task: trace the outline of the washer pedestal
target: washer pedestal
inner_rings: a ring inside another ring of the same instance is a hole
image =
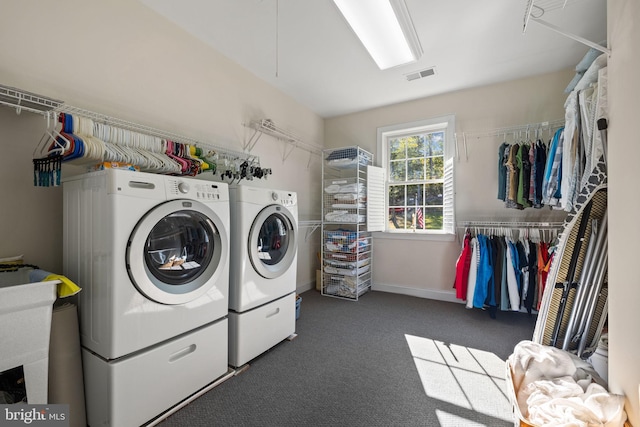
[[[227,372],[227,360],[226,356],[228,320],[225,318],[214,323],[134,354],[110,361],[105,360],[84,348],[82,352],[88,422],[89,426],[112,426],[116,427],[139,426],[151,420],[217,379]]]
[[[229,366],[239,367],[271,348],[291,335],[295,333],[295,291],[281,298],[246,312],[241,313],[229,312]]]

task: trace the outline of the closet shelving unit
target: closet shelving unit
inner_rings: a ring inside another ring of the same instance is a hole
[[[65,113],[85,117],[104,124],[123,129],[199,147],[216,152],[221,160],[225,160],[230,163],[245,161],[252,165],[260,165],[260,160],[258,156],[210,143],[204,143],[188,137],[137,123],[72,106],[62,101],[16,88],[0,84],[0,105],[16,109],[18,115],[22,110],[43,115],[50,121],[58,113]]]
[[[321,295],[355,301],[372,287],[372,237],[367,228],[366,204],[367,166],[373,165],[373,155],[358,146],[323,150],[322,179],[322,252]]]

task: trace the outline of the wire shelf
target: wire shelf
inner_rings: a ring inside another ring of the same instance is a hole
[[[59,107],[63,104],[63,101],[52,99],[16,88],[0,85],[0,104],[9,107],[15,108],[18,114],[23,109],[27,111],[40,114],[44,114]]]
[[[286,143],[292,147],[283,155],[283,162],[288,157],[295,148],[299,148],[309,152],[311,154],[320,155],[322,151],[322,148],[314,144],[305,142],[299,137],[291,132],[281,128],[275,124],[272,120],[268,119],[253,120],[244,125],[255,130],[254,134],[244,146],[245,150],[252,151],[262,134],[266,134]]]

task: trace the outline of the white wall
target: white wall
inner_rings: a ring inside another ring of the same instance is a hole
[[[561,119],[565,116],[563,106],[566,96],[563,91],[575,73],[569,70],[441,95],[325,120],[325,137],[327,147],[358,145],[372,152],[378,158],[376,143],[377,128],[455,113],[458,143],[461,154],[460,161],[455,164],[456,218],[459,223],[468,220],[538,220],[561,221],[566,215],[562,212],[529,208],[522,211],[504,208],[504,203],[497,199],[497,153],[503,137],[477,138],[478,132],[518,125]],[[420,296],[448,300],[455,300],[453,288],[455,262],[460,251],[460,243],[456,241],[436,241],[410,237],[404,239],[374,238],[374,262],[373,266],[374,288]],[[467,155],[464,150],[462,133],[474,132],[477,136],[467,138]],[[429,79],[424,79],[416,84],[429,84]]]
[[[323,144],[323,121],[319,116],[254,76],[136,1],[112,0],[108,2],[9,0],[3,2],[0,18],[0,83],[65,101],[71,105],[183,135],[240,151],[253,132],[241,124],[253,119],[268,118],[310,142]],[[31,158],[45,126],[43,118],[23,112],[19,117],[12,110],[3,108],[0,114],[0,145],[7,155],[0,156],[0,174],[5,190],[0,215],[0,257],[24,253],[27,261],[56,272],[61,272],[61,192],[57,188],[33,188]],[[275,173],[265,181],[253,181],[251,185],[298,191],[300,218],[312,218],[319,210],[319,189],[315,183],[320,175],[320,157],[314,155],[308,168],[309,154],[297,148],[283,164],[282,155],[285,145],[268,136],[263,136],[252,152],[260,156],[263,167],[271,167]],[[309,240],[300,239],[297,286],[311,286],[315,280],[316,256],[320,233],[314,233]],[[66,167],[65,174],[77,173],[79,169]]]
[[[627,396],[627,410],[631,423],[635,426],[640,426],[640,408],[638,388],[640,384],[640,366],[638,355],[640,351],[640,311],[637,306],[640,299],[640,286],[637,243],[640,238],[640,232],[637,226],[640,207],[637,172],[640,155],[639,120],[640,84],[638,77],[640,62],[638,51],[640,44],[640,3],[636,0],[610,0],[608,4],[608,39],[612,52],[608,62],[609,88],[609,110],[610,114],[608,147],[609,211],[609,379],[611,391]]]

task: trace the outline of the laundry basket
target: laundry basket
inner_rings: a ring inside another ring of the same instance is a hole
[[[513,354],[507,358],[505,379],[507,396],[512,407],[514,426],[521,427],[545,427],[544,425],[536,424],[531,421],[530,414],[523,414],[518,403],[518,391],[515,386],[521,387],[520,392],[527,389],[536,382],[543,381],[549,384],[549,380],[559,378],[588,379],[596,387],[603,391],[596,391],[599,395],[598,404],[609,408],[604,411],[595,411],[592,416],[605,417],[609,418],[598,420],[604,424],[630,427],[624,408],[623,401],[619,395],[611,395],[606,398],[606,384],[599,376],[589,363],[568,352],[549,346],[544,346],[526,341],[521,341],[516,347]],[[559,422],[564,425],[566,420],[585,421],[578,418],[583,415],[590,412],[587,404],[588,400],[583,400],[586,395],[576,394],[572,391],[567,394],[565,387],[556,396],[547,386],[541,389],[547,400],[534,399],[533,407],[553,401],[553,406],[547,405],[537,414],[544,413],[543,418],[551,419],[557,415]],[[567,408],[574,409],[582,404],[585,409],[573,412]],[[520,379],[521,384],[514,384],[514,378],[523,375]],[[526,375],[516,373],[520,369],[526,369]],[[531,401],[527,400],[528,411],[532,410]],[[553,414],[548,410],[551,407],[559,412]],[[520,351],[522,345],[525,351]],[[525,361],[522,366],[519,361]]]
[[[28,402],[32,404],[47,404],[48,370],[49,344],[53,303],[56,299],[56,286],[59,281],[53,281],[29,283],[29,269],[21,268],[16,271],[8,272],[0,272],[0,343],[0,373],[18,367],[23,366],[26,394]]]
[[[298,320],[300,316],[300,312],[301,306],[302,297],[300,295],[296,295],[296,303],[295,316],[296,320]]]

